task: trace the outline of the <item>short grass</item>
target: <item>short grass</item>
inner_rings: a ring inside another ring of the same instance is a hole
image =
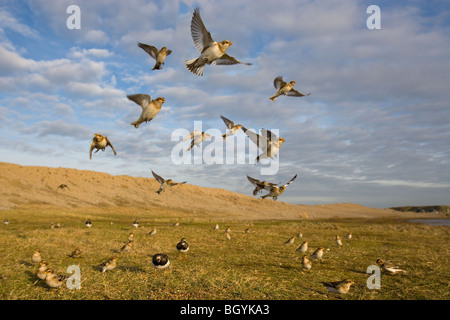
[[[112,299],[151,299],[256,300],[314,300],[331,299],[320,281],[335,281],[349,278],[355,282],[349,293],[341,298],[351,300],[450,299],[449,228],[390,221],[337,220],[333,221],[227,221],[208,218],[188,218],[184,215],[165,215],[161,212],[139,213],[140,228],[136,229],[130,225],[137,213],[132,210],[107,209],[92,211],[74,210],[63,211],[34,209],[0,212],[1,221],[7,216],[11,223],[0,227],[0,299],[52,300],[81,299],[97,300]],[[30,262],[31,252],[38,247],[49,265],[63,274],[69,265],[78,265],[81,270],[81,290],[71,290],[64,286],[59,289],[48,289],[43,281],[37,281],[35,274],[38,267]],[[377,258],[391,260],[407,270],[407,274],[388,275],[382,274],[380,290],[368,289],[366,283],[369,276],[366,272],[367,266],[374,265]],[[319,246],[327,248],[322,262],[313,261],[313,268],[305,273],[301,269],[301,254],[295,251],[302,241],[309,241],[308,256]],[[152,255],[159,252],[167,253],[172,263],[166,273],[154,270],[150,263]],[[191,246],[187,259],[180,260],[175,245],[183,236]],[[117,269],[104,273],[100,272],[99,265],[115,254],[119,255]],[[119,253],[131,230],[135,237],[134,246],[130,253]],[[337,233],[343,238],[348,232],[352,232],[353,240],[344,240],[344,245],[340,248],[333,242]],[[301,231],[303,238],[296,238],[294,245],[283,245],[286,240]],[[82,251],[81,258],[72,258],[68,256],[78,246]],[[84,221],[89,218],[94,222],[91,230],[84,227]],[[229,225],[231,229],[231,240],[226,240],[224,230]],[[50,229],[50,222],[61,223],[61,228]],[[155,227],[157,235],[149,236],[148,232]],[[212,229],[217,222],[220,227],[219,232]],[[176,221],[181,222],[179,227],[173,226]],[[245,233],[247,227],[251,232]]]

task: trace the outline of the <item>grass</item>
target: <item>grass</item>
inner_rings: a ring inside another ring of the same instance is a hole
[[[335,281],[349,278],[355,282],[349,293],[341,298],[353,300],[449,299],[449,227],[382,221],[340,220],[330,221],[247,221],[219,220],[153,211],[126,209],[95,209],[45,210],[36,208],[1,212],[0,219],[8,218],[12,223],[0,227],[0,299],[53,300],[79,299],[98,300],[110,299],[123,300],[133,299],[160,300],[165,299],[242,300],[328,300],[325,287],[319,281]],[[37,267],[30,262],[31,252],[38,247],[48,264],[61,273],[65,273],[68,266],[77,264],[81,270],[81,290],[71,290],[64,286],[59,289],[48,289],[43,281],[37,281],[35,274]],[[365,284],[369,275],[365,273],[368,266],[374,265],[377,258],[390,260],[407,270],[407,274],[388,275],[382,274],[380,290],[369,290]],[[320,245],[327,249],[322,262],[313,261],[313,268],[305,273],[301,269],[301,254],[295,250],[302,241],[309,241],[308,256]],[[152,255],[159,252],[167,253],[172,263],[165,274],[159,270],[156,274],[150,262]],[[115,254],[119,255],[117,268],[104,274],[97,266]],[[175,245],[183,236],[191,246],[187,259],[180,260]],[[130,231],[134,232],[135,244],[130,253],[119,253]],[[354,239],[345,241],[340,249],[333,241],[337,233],[342,238],[351,231]],[[292,245],[283,245],[286,240],[300,232],[304,235]],[[72,258],[68,256],[78,246],[82,251],[81,258]],[[231,241],[225,238],[224,229],[231,226]],[[130,223],[139,216],[140,228],[134,229]],[[94,226],[88,230],[83,224],[90,217]],[[61,228],[50,229],[50,222],[61,223]],[[153,236],[147,235],[154,227],[158,233]],[[216,222],[220,225],[220,231],[212,231]],[[180,222],[180,227],[173,227],[176,221]],[[243,231],[250,227],[249,234]]]

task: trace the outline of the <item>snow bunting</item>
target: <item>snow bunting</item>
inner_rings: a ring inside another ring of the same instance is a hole
[[[43,259],[42,257],[39,249],[35,249],[33,252],[33,253],[31,257],[31,261],[34,263],[40,263]]]
[[[167,47],[162,47],[159,51],[156,47],[138,42],[138,46],[150,55],[152,58],[156,60],[156,62],[152,70],[159,69],[157,70],[162,69],[162,64],[163,66],[167,55],[170,55],[172,51],[171,50],[167,50]]]
[[[166,254],[162,253],[158,253],[154,255],[153,255],[151,263],[152,265],[155,269],[155,273],[156,275],[156,270],[164,270],[164,275],[166,271],[166,268],[170,265],[170,261],[168,256]]]
[[[149,233],[150,236],[152,236],[156,234],[156,228],[153,228]]]
[[[214,228],[214,232],[215,231],[219,230],[219,226],[217,223]]]
[[[348,233],[345,238],[348,240],[351,240],[352,236],[352,234],[350,233]]]
[[[229,40],[226,40],[219,42],[214,41],[210,33],[206,28],[201,18],[199,8],[195,8],[191,22],[191,34],[193,39],[194,45],[201,54],[200,57],[185,61],[186,66],[188,70],[197,75],[202,76],[206,64],[221,65],[228,65],[239,64],[252,65],[249,63],[244,63],[227,54],[226,51],[232,44]]]
[[[87,219],[86,223],[85,221],[85,225],[87,228],[91,228],[92,227],[92,223],[90,219]]]
[[[93,138],[91,142],[89,154],[90,156],[91,161],[92,159],[92,153],[93,149],[96,149],[95,153],[96,153],[100,150],[105,151],[106,146],[110,146],[114,153],[114,155],[116,155],[116,151],[107,137],[97,133],[95,133]]]
[[[220,117],[224,122],[226,126],[229,130],[227,133],[222,135],[223,139],[225,140],[227,137],[232,135],[236,133],[242,126],[243,125],[237,124],[237,125],[232,121],[228,119],[221,115]]]
[[[184,253],[185,253],[185,259],[187,259],[187,252],[188,252],[190,247],[188,243],[186,242],[185,238],[182,238],[179,243],[177,243],[176,247],[180,254],[179,256],[179,260],[183,259],[182,258],[181,254]]]
[[[45,279],[46,284],[51,288],[58,288],[62,286],[66,281],[68,277],[67,275],[59,275],[51,268],[47,268],[45,272],[46,276]]]
[[[337,245],[340,246],[342,246],[342,242],[340,237],[338,236],[340,235],[336,235],[336,236],[335,240]]]
[[[329,295],[329,293],[340,294],[345,294],[349,292],[350,286],[355,283],[351,280],[346,279],[342,281],[330,282],[319,282],[322,283],[327,289]]]
[[[296,251],[303,253],[305,253],[308,249],[308,243],[309,243],[308,241],[304,241],[297,249]]]
[[[70,191],[70,189],[66,184],[62,184],[58,186],[57,189],[57,190],[61,189],[62,190],[66,188],[67,189]]]
[[[230,233],[226,233],[226,238],[227,240],[231,240],[231,237]]]
[[[293,244],[295,240],[295,236],[293,236],[287,240],[284,244],[289,245]]]
[[[112,270],[115,268],[116,268],[117,264],[118,257],[116,256],[113,257],[109,259],[105,262],[101,264],[102,270],[102,272],[104,272]]]
[[[3,222],[6,226],[7,225],[9,224],[9,220],[8,219],[4,219]]]
[[[134,236],[133,232],[129,232],[131,233],[128,235],[127,241],[133,241],[134,240]]]
[[[69,256],[73,258],[77,258],[81,256],[81,250],[78,248],[76,248]]]
[[[188,181],[180,182],[181,183],[176,182],[173,182],[172,179],[168,179],[166,180],[152,171],[152,173],[155,179],[160,183],[160,188],[155,192],[159,194],[160,194],[166,189],[173,186],[180,184],[184,184]]]
[[[289,182],[282,186],[274,186],[269,189],[269,187],[266,187],[265,189],[270,191],[269,193],[261,197],[263,199],[267,197],[271,197],[275,200],[277,200],[277,197],[281,195],[285,190],[287,186],[295,180],[297,176],[297,173]]]
[[[257,179],[251,177],[247,175],[248,180],[255,186],[255,189],[253,191],[253,195],[256,196],[258,192],[260,192],[266,188],[266,187],[271,188],[277,185],[278,184],[268,182],[266,181],[261,181]]]
[[[305,254],[302,258],[302,268],[305,269],[310,270],[312,268],[312,264],[310,260],[308,259],[306,255]]]
[[[228,226],[225,231],[225,233],[227,233],[231,232],[231,228]]]
[[[256,133],[251,131],[244,127],[242,129],[253,143],[257,144],[256,145],[262,152],[255,160],[257,164],[261,159],[272,158],[276,156],[285,140],[284,138],[279,138],[274,134],[270,131],[265,129],[261,129],[262,135]]]
[[[165,101],[165,98],[159,97],[153,101],[150,95],[144,94],[135,94],[133,95],[127,95],[127,98],[137,104],[142,108],[142,112],[139,118],[135,121],[131,123],[135,128],[139,127],[141,123],[150,121],[155,118],[160,111],[162,106]]]
[[[307,95],[301,93],[294,89],[293,88],[296,82],[295,81],[291,81],[287,84],[280,75],[274,79],[274,86],[277,90],[277,93],[276,93],[268,99],[270,99],[273,103],[280,95],[291,96],[298,96],[296,97],[309,96],[310,94],[311,93],[305,94]]]
[[[43,260],[43,261],[40,262],[39,267],[36,274],[39,279],[44,280],[46,277],[45,271],[47,270],[48,266],[47,262]]]
[[[190,151],[194,146],[195,145],[197,145],[197,147],[200,147],[200,144],[205,140],[211,138],[211,135],[204,132],[198,131],[200,130],[195,130],[188,135],[183,138],[183,141],[187,141],[187,140],[191,139],[191,143],[189,148],[186,149],[186,151]]]
[[[322,247],[318,247],[320,248],[317,248],[311,256],[311,258],[319,260],[322,260],[324,251],[324,248]]]
[[[124,252],[130,252],[133,245],[133,240],[129,241],[128,241],[122,246],[121,251]]]
[[[399,272],[403,272],[406,273],[406,271],[393,264],[389,261],[385,261],[379,258],[379,259],[376,260],[376,263],[381,267],[383,271],[385,271],[389,273],[395,274]]]

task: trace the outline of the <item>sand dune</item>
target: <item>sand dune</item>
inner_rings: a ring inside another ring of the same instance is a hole
[[[105,173],[84,170],[30,166],[24,166],[0,162],[0,210],[16,209],[27,206],[51,206],[64,208],[68,210],[72,208],[93,207],[112,208],[117,207],[164,209],[198,217],[206,217],[240,219],[310,219],[345,218],[416,218],[420,216],[415,213],[402,213],[388,209],[368,208],[357,204],[307,205],[295,205],[282,202],[282,195],[277,202],[267,198],[263,200],[252,196],[236,193],[221,189],[207,188],[187,184],[179,185],[167,190],[160,195],[155,192],[160,187],[154,178],[144,178],[121,175],[115,176]],[[57,188],[60,184],[66,184],[71,190]],[[249,184],[249,190],[253,189]]]

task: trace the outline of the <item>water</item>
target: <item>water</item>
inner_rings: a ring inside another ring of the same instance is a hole
[[[450,226],[450,219],[415,219],[411,220],[407,220],[409,221],[407,222],[420,223],[437,226]]]

